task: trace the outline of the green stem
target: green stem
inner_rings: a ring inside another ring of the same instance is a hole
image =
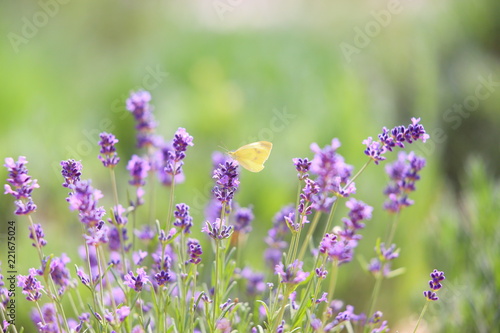
[[[173,214],[174,198],[175,179],[175,175],[173,173],[172,175],[170,187],[170,198],[169,209],[168,209],[166,225],[165,232],[169,233],[167,232],[170,230],[171,226],[171,220],[172,222],[171,215]],[[174,162],[174,172],[176,167]]]
[[[374,288],[372,293],[370,309],[367,313],[367,319],[368,321],[371,315],[372,317],[376,302],[380,291],[383,278],[382,272],[380,272],[380,273],[376,275],[376,279]],[[366,333],[368,325],[365,329]]]
[[[413,333],[416,333],[417,331],[417,329],[427,309],[430,302],[428,301],[427,301],[422,310],[418,320],[416,324],[415,329],[414,328]]]
[[[308,231],[307,235],[306,235],[304,240],[300,251],[298,257],[299,260],[302,260],[313,234],[317,226],[321,213],[320,211],[316,211],[315,216],[314,214],[313,220]]]
[[[371,162],[372,160],[370,157],[369,159],[362,167],[350,180],[346,185],[344,188],[348,188],[348,186],[352,184],[355,180],[366,168]]]
[[[399,212],[395,214],[394,215],[393,221],[391,229],[390,234],[387,241],[387,246],[390,246],[394,238],[398,223],[400,218],[399,219],[400,215]]]

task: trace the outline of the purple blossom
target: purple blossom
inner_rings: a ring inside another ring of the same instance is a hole
[[[444,272],[434,269],[432,273],[430,275],[432,279],[428,282],[431,290],[423,292],[425,298],[430,301],[435,301],[439,299],[436,293],[438,290],[442,288],[442,286],[441,282],[445,279]]]
[[[320,243],[319,251],[327,255],[329,259],[337,261],[339,265],[344,263],[351,262],[353,255],[353,250],[357,245],[357,241],[353,240],[349,240],[341,236],[327,233],[325,235]]]
[[[216,324],[216,329],[221,331],[221,333],[230,333],[232,329],[231,327],[231,323],[226,317],[219,319]]]
[[[109,227],[105,226],[103,221],[101,221],[96,225],[87,229],[88,234],[85,234],[84,237],[86,241],[86,244],[95,247],[99,246],[99,245],[107,243],[109,241],[108,236],[108,231]]]
[[[80,268],[77,268],[77,275],[82,283],[83,284],[86,286],[90,287],[90,284],[91,282],[88,275]]]
[[[220,218],[217,218],[215,222],[209,223],[211,222],[206,221],[205,225],[206,226],[202,228],[202,232],[203,232],[210,236],[211,238],[215,240],[220,239],[226,239],[230,237],[232,235],[234,227],[233,225],[228,226],[225,224],[225,220],[221,220]]]
[[[148,252],[140,249],[139,250],[133,253],[132,254],[133,263],[138,266],[141,265],[141,264],[147,256],[148,254]]]
[[[239,185],[237,166],[234,161],[230,161],[220,165],[214,170],[212,178],[216,179],[216,185],[213,189],[212,192],[217,200],[222,204],[226,203],[226,209],[230,208],[232,200],[237,189]]]
[[[198,240],[190,238],[187,241],[187,252],[190,258],[187,263],[199,264],[201,261],[201,256],[203,253],[201,245]]]
[[[297,176],[299,180],[303,180],[309,177],[308,171],[309,171],[312,162],[307,159],[309,158],[303,158],[305,159],[299,158],[294,158],[293,161],[294,164],[298,173]]]
[[[408,193],[415,191],[415,182],[420,179],[419,173],[425,165],[425,159],[417,156],[412,151],[408,154],[401,152],[398,155],[398,160],[393,163],[386,166],[386,171],[390,178],[390,182],[384,192],[384,194],[388,196],[388,200],[384,203],[384,208],[389,211],[395,213],[400,211],[404,207],[412,205],[413,201],[408,198]]]
[[[293,205],[287,205],[281,209],[278,213],[276,213],[273,219],[273,226],[268,232],[265,242],[267,243],[268,247],[265,251],[264,256],[266,262],[269,266],[274,268],[281,260],[283,250],[289,245],[285,240],[285,238],[290,232],[286,219],[291,215],[289,214],[294,214],[295,209],[294,209]]]
[[[140,90],[132,93],[126,102],[126,107],[133,115],[136,122],[135,127],[137,131],[137,148],[156,146],[158,140],[154,135],[154,130],[157,126],[149,103],[151,99],[150,93],[146,91]]]
[[[39,224],[35,224],[33,225],[35,233],[34,231],[33,233],[33,229],[31,225],[28,228],[30,232],[29,234],[29,238],[33,240],[32,246],[37,247],[42,247],[46,245],[47,243],[45,239],[44,238],[45,236],[41,225]],[[38,244],[35,243],[38,242]]]
[[[109,133],[104,132],[99,134],[101,140],[97,143],[101,146],[100,153],[98,157],[101,161],[105,167],[109,167],[112,168],[116,166],[120,160],[120,159],[117,155],[116,151],[115,144],[119,142],[114,135]]]
[[[247,293],[250,295],[256,295],[260,294],[265,291],[265,284],[264,279],[265,277],[263,273],[253,272],[251,268],[245,267],[240,274],[241,276],[246,282]]]
[[[105,211],[103,207],[98,207],[98,200],[103,197],[101,191],[93,188],[90,180],[83,180],[81,181],[77,181],[74,185],[73,191],[66,200],[69,202],[71,210],[79,210],[79,217],[80,221],[89,227],[93,227],[102,221]]]
[[[388,151],[392,151],[397,146],[403,148],[405,147],[404,142],[406,142],[410,144],[415,141],[420,140],[425,143],[429,136],[425,131],[423,125],[419,124],[420,118],[411,118],[412,123],[408,127],[402,126],[397,126],[390,130],[385,127],[382,128],[382,133],[378,135],[379,141],[375,141],[370,137],[362,142],[362,143],[366,145],[365,154],[371,158],[377,164],[386,159],[383,155]]]
[[[61,161],[60,164],[62,167],[62,177],[63,175],[65,181],[62,185],[63,187],[72,188],[74,184],[78,181],[80,181],[81,171],[83,167],[81,163],[81,162],[73,160],[74,159],[70,159],[66,161]]]
[[[127,274],[124,277],[124,283],[129,287],[133,289],[138,292],[142,290],[144,285],[148,283],[149,279],[144,269],[145,268],[137,268],[136,271],[137,275],[134,275],[131,271]]]
[[[311,144],[311,149],[315,155],[311,163],[310,172],[317,176],[315,180],[321,190],[321,195],[317,195],[314,208],[318,210],[328,211],[333,202],[332,198],[328,199],[331,194],[338,196],[346,197],[355,192],[355,188],[354,183],[351,183],[349,179],[351,175],[353,167],[345,163],[343,157],[336,152],[340,145],[340,141],[334,138],[329,146],[325,146],[322,150],[316,143]],[[349,182],[350,186],[346,188]]]
[[[129,161],[127,165],[127,170],[129,171],[132,178],[128,183],[134,186],[145,186],[145,180],[148,175],[148,171],[150,170],[150,166],[148,161],[134,154]]]
[[[57,314],[52,303],[45,303],[41,308],[42,318],[38,310],[34,309],[31,314],[31,318],[37,327],[39,332],[59,332],[57,321],[62,319]],[[43,321],[42,319],[43,316]]]
[[[317,277],[323,279],[325,279],[328,273],[328,271],[322,266],[317,268],[316,267],[315,272]]]
[[[128,223],[128,219],[125,214],[126,210],[122,205],[118,204],[118,205],[113,207],[112,209],[113,215],[113,219],[109,218],[108,217],[108,222],[113,225],[118,226],[123,226],[127,224]]]
[[[189,206],[183,203],[179,204],[178,203],[175,207],[176,209],[174,213],[175,220],[173,224],[175,226],[181,229],[186,234],[190,233],[190,230],[193,224],[193,219],[189,214]]]
[[[306,280],[310,273],[302,271],[303,262],[299,261],[300,260],[296,260],[285,269],[283,263],[276,265],[275,270],[275,274],[279,275],[281,279],[280,283],[284,283],[296,285]]]
[[[107,321],[113,325],[118,325],[122,322],[129,316],[130,312],[130,307],[126,306],[122,306],[116,310],[115,314],[106,309],[105,310],[104,316]]]
[[[184,181],[184,176],[182,170],[183,160],[186,156],[185,153],[188,146],[193,146],[193,137],[183,128],[178,128],[171,143],[163,146],[161,152],[161,158],[159,159],[158,174],[160,179],[164,185],[170,186],[172,182],[172,176],[174,177],[174,181],[177,183]]]
[[[171,281],[171,276],[168,271],[162,270],[160,272],[155,274],[154,277],[154,278],[158,285],[162,286],[163,285]]]
[[[128,248],[125,243],[129,239],[127,233],[127,229],[122,227],[117,227],[113,226],[109,228],[108,229],[107,235],[108,241],[108,245],[111,250],[116,251],[117,251],[123,246],[126,251]],[[120,236],[120,232],[121,234],[121,239]],[[121,243],[123,242],[124,244]]]
[[[71,284],[71,280],[69,271],[65,266],[71,261],[69,257],[64,253],[63,253],[60,258],[58,257],[53,258],[50,264],[50,273],[53,281],[58,285],[63,288],[62,290]]]
[[[36,277],[38,274],[36,268],[29,268],[29,275],[24,276],[19,274],[17,277],[18,282],[18,286],[23,289],[22,294],[27,295],[26,298],[29,301],[38,301],[42,295],[41,291],[43,291],[43,287]]]
[[[26,215],[35,211],[37,207],[33,202],[31,196],[32,190],[39,187],[36,179],[32,179],[28,174],[28,170],[25,166],[28,162],[24,156],[19,156],[17,163],[11,158],[5,158],[5,166],[9,172],[7,180],[11,185],[5,184],[4,187],[5,191],[4,194],[11,194],[16,199],[15,204],[16,208],[15,213],[17,215]]]
[[[253,220],[254,219],[254,215],[252,211],[252,207],[244,208],[246,207],[238,207],[235,212],[234,215],[234,226],[235,232],[245,233],[246,234],[251,232],[252,228],[250,224]]]

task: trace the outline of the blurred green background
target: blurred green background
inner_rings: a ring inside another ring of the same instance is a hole
[[[395,267],[407,267],[404,275],[384,283],[380,307],[394,331],[406,332],[411,329],[424,302],[422,295],[433,268],[443,270],[447,277],[441,303],[434,303],[420,332],[489,332],[500,323],[500,294],[498,186],[495,179],[499,176],[500,80],[500,4],[497,0],[464,1],[363,1],[339,2],[217,0],[213,1],[94,1],[42,0],[38,1],[3,1],[0,5],[0,127],[1,157],[26,155],[30,172],[42,187],[33,193],[38,209],[33,218],[44,226],[49,253],[67,252],[77,264],[75,244],[81,241],[76,213],[68,211],[58,163],[71,157],[83,161],[83,178],[92,178],[94,186],[106,193],[102,203],[109,208],[111,193],[108,174],[97,158],[99,131],[110,131],[119,138],[118,151],[122,161],[117,168],[120,196],[125,201],[127,189],[126,162],[136,151],[132,116],[125,111],[124,102],[131,90],[148,89],[152,94],[159,133],[169,140],[178,127],[185,127],[194,138],[195,146],[189,149],[185,166],[186,182],[177,188],[176,201],[191,204],[195,220],[195,235],[199,235],[207,193],[211,185],[211,153],[221,145],[231,149],[256,140],[271,140],[275,147],[263,173],[243,172],[237,200],[243,205],[253,204],[256,217],[251,251],[245,257],[257,269],[262,269],[261,257],[251,254],[264,249],[263,238],[270,226],[273,214],[295,198],[296,173],[290,160],[295,157],[313,157],[308,146],[315,141],[322,147],[338,137],[343,145],[339,151],[357,171],[366,160],[361,140],[378,134],[383,126],[407,125],[412,117],[419,117],[432,139],[427,143],[408,146],[427,159],[427,166],[412,198],[417,204],[403,212],[395,242],[403,249]],[[371,165],[357,181],[357,197],[376,208],[357,253],[370,259],[376,238],[384,234],[390,217],[381,209],[384,199],[381,193],[387,181],[382,165]],[[356,307],[356,313],[364,309],[374,282],[355,261],[341,268],[338,296]],[[13,199],[3,195],[0,200],[1,228],[10,219],[17,221],[18,273],[26,274],[29,267],[37,265],[35,252],[27,238],[27,218],[13,216]],[[27,325],[28,304],[18,295],[18,323]],[[168,201],[166,189],[156,200],[159,205]],[[346,209],[338,211],[338,224]],[[7,177],[2,167],[1,180]]]

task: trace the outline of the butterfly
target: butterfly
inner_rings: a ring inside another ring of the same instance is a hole
[[[243,146],[234,151],[229,151],[228,154],[234,159],[239,162],[240,165],[246,169],[252,172],[259,172],[264,169],[264,164],[268,158],[271,152],[273,146],[271,142],[263,141],[255,142]]]

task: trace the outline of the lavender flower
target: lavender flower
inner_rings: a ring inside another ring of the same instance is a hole
[[[121,306],[120,308],[116,309],[115,313],[110,312],[109,310],[105,309],[104,318],[110,323],[114,326],[118,325],[122,322],[129,316],[130,312],[130,307],[126,306]]]
[[[186,234],[190,233],[190,230],[193,224],[193,222],[192,224],[193,219],[189,214],[189,206],[183,203],[176,205],[176,210],[174,213],[175,220],[173,224],[175,226],[181,229]]]
[[[425,165],[425,159],[417,156],[412,152],[408,154],[401,152],[398,155],[398,160],[393,163],[386,166],[386,171],[389,176],[391,181],[383,193],[387,195],[389,200],[384,203],[384,208],[389,211],[395,213],[400,211],[404,207],[412,205],[413,201],[408,198],[408,193],[415,191],[415,182],[420,179],[419,173]]]
[[[16,199],[15,204],[16,208],[15,213],[17,215],[26,215],[35,211],[37,207],[33,202],[31,196],[32,190],[39,187],[36,179],[32,179],[28,174],[28,170],[25,166],[28,162],[24,156],[19,156],[17,163],[11,158],[5,158],[5,163],[4,165],[7,169],[9,173],[7,180],[11,185],[5,184],[4,187],[5,190],[4,194],[11,194]]]
[[[234,226],[235,232],[238,232],[247,234],[251,232],[252,228],[250,224],[253,220],[254,219],[254,215],[252,211],[252,207],[244,208],[246,207],[238,207],[235,212],[234,215]]]
[[[298,173],[297,176],[299,180],[303,180],[309,177],[309,176],[308,172],[312,163],[307,159],[309,158],[300,159],[302,158],[294,158],[293,161],[295,166]]]
[[[73,191],[66,200],[69,202],[71,210],[79,210],[79,220],[88,227],[94,227],[101,221],[105,213],[104,207],[98,206],[98,200],[103,197],[101,191],[93,188],[90,180],[85,180],[81,181],[77,181],[74,185]]]
[[[47,243],[45,239],[44,240],[45,235],[42,228],[40,224],[35,224],[33,225],[34,229],[34,232],[32,226],[28,226],[29,232],[30,230],[29,238],[33,240],[36,243],[32,243],[32,246],[37,247],[42,247],[46,245]]]
[[[60,164],[62,167],[62,176],[64,177],[65,183],[62,184],[63,187],[72,188],[74,184],[78,181],[80,181],[81,171],[83,167],[82,166],[81,162],[73,160],[74,159],[70,159],[66,161],[61,161]]]
[[[232,235],[234,227],[232,225],[228,227],[225,223],[225,220],[221,220],[220,218],[217,218],[215,222],[211,223],[207,221],[206,220],[205,226],[201,231],[205,233],[215,240],[226,239],[230,237]]]
[[[155,280],[158,285],[161,286],[171,281],[171,274],[168,273],[170,272],[163,270],[159,271],[161,272],[155,274],[154,277]]]
[[[103,163],[104,167],[108,167],[112,168],[116,166],[120,160],[120,159],[117,155],[116,151],[115,144],[119,142],[114,135],[109,133],[104,132],[99,134],[101,140],[97,143],[101,146],[100,153],[101,155],[98,156],[99,160]]]
[[[423,293],[425,297],[426,297],[428,301],[435,301],[439,299],[436,293],[436,292],[442,288],[442,286],[441,282],[445,279],[444,272],[434,269],[432,273],[430,275],[432,279],[429,282],[430,290]]]
[[[144,269],[145,268],[137,268],[136,273],[137,273],[136,277],[131,271],[127,274],[124,277],[124,283],[129,287],[133,289],[138,292],[142,290],[144,285],[148,283],[149,279]]]
[[[316,204],[314,208],[318,210],[328,211],[331,205],[335,199],[329,198],[331,194],[338,196],[346,197],[355,192],[355,188],[354,183],[351,183],[348,188],[344,188],[349,182],[353,167],[345,163],[343,157],[336,151],[340,146],[340,141],[334,137],[330,146],[326,146],[322,149],[315,143],[311,144],[311,149],[315,154],[310,167],[310,172],[317,176],[316,181],[321,190],[322,195],[317,196]]]
[[[147,176],[150,169],[149,163],[144,159],[134,154],[127,164],[127,171],[128,169],[132,178],[128,183],[134,186],[145,186],[145,180]]]
[[[425,131],[423,125],[419,124],[420,118],[411,118],[412,124],[408,125],[408,127],[402,126],[397,126],[390,130],[385,127],[382,128],[382,133],[378,135],[379,141],[375,141],[370,137],[369,137],[361,143],[366,144],[365,154],[371,158],[377,164],[386,159],[383,155],[388,151],[392,151],[395,146],[403,148],[405,147],[404,143],[406,142],[410,144],[415,141],[420,140],[425,143],[429,136]]]
[[[201,256],[203,253],[201,245],[198,240],[190,238],[189,238],[187,242],[187,252],[190,258],[187,263],[199,264],[201,261]]]
[[[164,145],[161,156],[162,156],[158,170],[159,177],[163,184],[168,186],[171,185],[173,175],[175,183],[183,182],[184,176],[182,172],[183,160],[186,156],[185,153],[188,146],[193,146],[193,137],[183,128],[178,128],[171,143],[168,145]]]
[[[50,263],[50,272],[52,279],[56,284],[62,288],[60,292],[61,294],[65,288],[71,284],[70,274],[68,268],[67,270],[66,266],[71,260],[67,255],[63,253],[60,258],[55,256]]]
[[[22,294],[27,295],[26,299],[29,301],[38,301],[42,295],[41,291],[43,291],[43,287],[36,277],[38,274],[36,268],[29,268],[29,275],[24,276],[19,274],[17,277],[18,282],[18,286],[23,289]]]
[[[334,260],[338,262],[338,265],[352,261],[353,253],[353,249],[357,246],[357,242],[354,240],[348,240],[343,237],[339,237],[334,234],[328,234],[327,232],[320,243],[319,252],[328,255],[329,260]]]
[[[280,282],[288,284],[297,285],[306,280],[310,273],[302,271],[303,262],[296,260],[285,269],[283,263],[276,265],[275,269],[275,273],[282,278]]]
[[[280,210],[273,218],[273,227],[268,231],[268,235],[265,239],[266,244],[267,242],[268,247],[265,251],[264,256],[265,260],[270,267],[274,268],[281,260],[283,250],[289,245],[285,240],[285,237],[290,233],[290,229],[287,225],[287,218],[290,214],[294,214],[295,209],[294,209],[293,205],[287,205]]]
[[[142,187],[145,185],[145,180],[147,176],[150,169],[150,164],[145,160],[134,154],[131,159],[127,165],[127,171],[128,169],[132,178],[129,183],[137,188],[136,191],[136,197],[137,197],[136,201],[135,206],[142,205],[143,203],[143,199],[144,191]]]
[[[214,170],[212,178],[216,179],[216,185],[212,191],[218,201],[222,204],[226,203],[226,209],[230,208],[232,200],[237,189],[239,185],[237,165],[232,161],[220,165]]]
[[[265,277],[263,273],[253,272],[251,268],[245,267],[240,274],[242,278],[246,281],[247,293],[250,295],[256,295],[260,294],[265,291],[266,286],[264,280]]]
[[[157,139],[154,135],[154,130],[157,125],[154,119],[149,103],[151,99],[151,96],[149,92],[141,90],[142,91],[132,92],[129,98],[126,102],[126,107],[133,115],[136,122],[135,127],[137,131],[137,148],[156,146],[157,142]]]
[[[218,320],[216,324],[216,328],[218,331],[219,329],[221,333],[230,333],[232,329],[231,326],[231,322],[226,318],[222,318]]]

